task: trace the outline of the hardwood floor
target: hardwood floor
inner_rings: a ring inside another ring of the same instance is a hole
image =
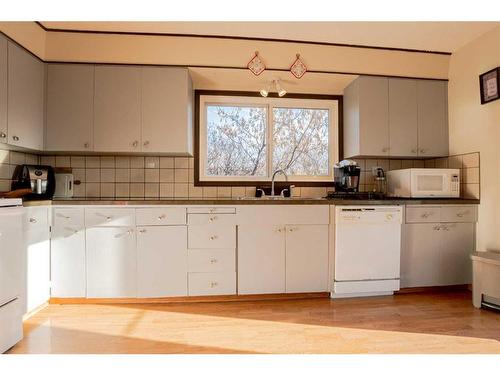
[[[25,338],[9,353],[500,353],[500,312],[473,309],[470,292],[457,292],[405,294],[387,297],[340,300],[320,299],[281,301],[191,303],[172,304],[68,305],[50,305],[25,322]]]

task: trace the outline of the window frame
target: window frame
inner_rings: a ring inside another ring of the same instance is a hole
[[[329,149],[329,174],[325,176],[289,176],[289,181],[297,186],[333,186],[332,168],[334,163],[342,159],[343,149],[342,140],[343,97],[339,95],[295,94],[287,94],[286,97],[280,98],[274,93],[270,93],[267,98],[262,98],[258,92],[230,91],[195,90],[194,165],[194,186],[265,186],[271,184],[271,176],[218,176],[214,177],[202,176],[202,167],[205,171],[205,160],[199,156],[206,154],[206,124],[205,120],[206,114],[205,105],[210,104],[268,107],[266,134],[267,144],[266,157],[266,169],[272,172],[272,164],[273,146],[269,139],[273,134],[274,126],[272,108],[300,108],[300,103],[304,103],[304,108],[337,109],[337,119],[329,117],[329,143],[337,146],[337,153],[334,147]],[[322,101],[335,101],[335,103],[322,104]],[[297,100],[297,105],[292,105],[291,101]],[[269,101],[274,103],[269,107]]]

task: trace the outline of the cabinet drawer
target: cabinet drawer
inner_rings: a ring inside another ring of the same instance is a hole
[[[236,272],[212,272],[210,273],[189,273],[188,277],[189,291],[189,296],[219,295],[229,295],[236,294]]]
[[[476,206],[443,206],[441,209],[441,222],[476,222]]]
[[[176,207],[170,208],[164,207],[166,208],[142,208],[136,209],[136,219],[137,225],[153,226],[154,225],[186,225],[186,208]]]
[[[188,207],[187,211],[189,215],[190,214],[235,214],[236,212],[236,208],[234,207]]]
[[[134,209],[110,208],[98,208],[94,209],[90,208],[85,210],[85,221],[86,227],[99,226],[109,226],[113,227],[120,226],[135,226],[135,214]]]
[[[406,223],[421,223],[436,222],[440,222],[441,218],[441,207],[431,206],[420,206],[416,207],[406,207]]]
[[[229,225],[190,225],[188,228],[188,248],[196,249],[211,248],[209,249],[219,248],[234,249],[236,244],[236,227]]]
[[[26,209],[25,224],[25,230],[31,231],[32,230],[44,229],[44,228],[48,230],[49,226],[48,215],[48,207],[30,207]]]
[[[84,208],[54,208],[54,216],[53,221],[55,226],[59,227],[66,226],[71,226],[84,227]]]
[[[188,251],[188,268],[189,272],[210,272],[235,271],[235,249],[192,249]]]
[[[188,224],[191,225],[236,225],[236,215],[232,214],[188,214]]]

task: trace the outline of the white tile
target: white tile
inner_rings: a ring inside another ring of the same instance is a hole
[[[188,164],[190,169],[193,169],[194,167],[194,157],[190,157],[189,160]]]
[[[217,187],[217,197],[220,198],[231,198],[231,187]]]
[[[139,197],[144,197],[144,183],[131,183],[130,186],[130,197],[136,198]]]
[[[10,152],[7,150],[0,150],[0,163],[3,163],[8,164],[10,161],[9,156]]]
[[[100,182],[100,169],[86,169],[86,176],[85,180],[87,183]]]
[[[479,168],[464,168],[466,169],[462,169],[464,176],[463,182],[467,184],[476,184],[480,183]]]
[[[34,154],[26,154],[26,164],[36,165],[39,164],[39,156]]]
[[[402,160],[389,160],[389,170],[397,170],[402,168]]]
[[[189,198],[202,198],[203,196],[203,188],[199,186],[194,186],[193,184],[189,184],[189,190],[188,195],[189,193]]]
[[[354,160],[361,169],[361,170],[365,170],[366,166],[366,160],[364,159],[353,158],[352,160]]]
[[[146,157],[145,160],[145,168],[159,168],[160,164],[159,157],[153,156],[149,157]]]
[[[387,159],[378,159],[377,161],[378,167],[382,168],[385,172],[386,171],[390,170],[389,160]]]
[[[245,196],[248,197],[255,197],[256,187],[245,187]],[[292,189],[292,193],[293,191],[295,189]]]
[[[435,168],[435,160],[433,159],[428,159],[430,160],[425,160],[424,163],[425,168]]]
[[[462,155],[454,155],[449,157],[448,158],[448,167],[454,169],[461,169],[462,167]]]
[[[145,186],[145,197],[148,198],[158,198],[159,196],[159,186],[161,186],[157,183],[146,183]]]
[[[296,187],[292,188],[292,193],[291,191],[292,197],[299,197],[301,196],[302,188],[300,187]]]
[[[145,182],[148,183],[158,183],[160,180],[160,170],[158,169],[145,169]]]
[[[99,156],[86,156],[85,158],[86,168],[100,168],[100,160]]]
[[[10,180],[0,180],[0,192],[10,191],[11,189],[11,184]]]
[[[115,168],[115,157],[113,156],[101,156],[100,159],[100,167],[103,168]]]
[[[130,168],[144,168],[144,157],[140,157],[136,156],[134,157],[130,157]]]
[[[128,183],[119,183],[115,184],[115,196],[118,197],[129,197],[130,193],[130,187]]]
[[[9,164],[0,164],[0,179],[11,179],[12,177]]]
[[[46,166],[51,166],[55,167],[55,157],[53,156],[46,156],[42,155],[40,158],[40,164]],[[11,164],[15,164],[13,163],[11,162]]]
[[[413,160],[402,160],[401,164],[401,168],[403,169],[412,168],[413,166]]]
[[[115,184],[113,183],[101,183],[100,188],[100,196],[103,197],[110,198],[114,198],[115,196]]]
[[[145,169],[137,169],[133,168],[135,169],[130,169],[130,181],[133,182],[144,182],[145,175],[144,170]]]
[[[413,160],[413,168],[424,168],[425,166],[425,161],[423,160]]]
[[[17,165],[26,163],[26,159],[25,154],[21,152],[11,151],[10,154],[10,164]]]
[[[66,168],[71,167],[71,165],[70,156],[56,156],[55,161],[56,168],[57,167],[62,167]]]
[[[245,197],[246,195],[246,190],[244,186],[240,186],[242,187],[232,187],[231,190],[231,197],[234,198]]]
[[[448,158],[439,158],[435,160],[435,168],[448,168]]]
[[[160,182],[174,182],[174,169],[160,169]]]
[[[170,198],[174,196],[174,184],[172,183],[161,183],[160,186],[160,197],[165,198]]]
[[[302,187],[301,190],[301,197],[306,198],[314,198],[325,197],[326,195],[326,187]]]
[[[100,197],[100,184],[98,183],[86,183],[86,197]]]
[[[205,187],[203,187],[203,197],[206,198],[213,198],[217,197],[217,187],[209,186]]]
[[[174,197],[178,198],[187,197],[189,196],[189,187],[187,183],[175,183],[174,186]]]
[[[479,167],[479,161],[480,163],[479,157],[479,153],[475,152],[477,153],[464,154],[462,157],[463,168],[470,168]]]
[[[76,197],[85,197],[86,195],[86,184],[84,183],[80,183],[82,184],[74,184],[73,196]]]
[[[189,158],[185,157],[175,157],[175,160],[174,164],[175,168],[189,169]]]
[[[118,182],[130,182],[130,169],[116,169],[115,172],[115,181]]]
[[[85,168],[85,157],[83,156],[71,156],[70,161],[71,167],[74,168]]]
[[[72,168],[72,172],[74,177],[74,180],[77,181],[85,182],[86,180],[86,169],[82,168]]]
[[[192,183],[194,182],[194,170],[192,169],[188,169],[188,181]]]
[[[126,168],[126,169],[130,168],[130,158],[127,156],[116,156],[115,159],[115,166],[117,169],[120,168]]]
[[[174,176],[175,182],[178,183],[185,183],[189,182],[189,178],[188,176],[189,170],[187,169],[175,169]]]
[[[464,189],[464,196],[465,198],[474,199],[479,199],[480,195],[480,191],[479,184],[464,184],[465,188]]]
[[[172,157],[160,157],[160,168],[174,168],[174,158]]]
[[[100,169],[101,173],[100,175],[101,180],[100,181],[104,183],[104,182],[108,183],[115,182],[115,169],[110,168]]]

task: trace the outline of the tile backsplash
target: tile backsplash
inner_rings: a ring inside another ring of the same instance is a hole
[[[194,157],[137,156],[99,156],[39,155],[14,151],[0,150],[0,191],[10,191],[11,179],[15,166],[23,163],[49,165],[56,167],[71,168],[76,181],[81,181],[75,188],[75,197],[116,198],[224,198],[232,198],[255,195],[255,187],[228,186],[220,187],[194,187]],[[424,160],[390,159],[355,159],[361,167],[360,191],[369,191],[373,189],[371,170],[375,165],[387,170],[406,168],[461,168],[461,197],[479,198],[480,190],[479,168],[480,162],[479,152],[441,158]],[[295,197],[324,197],[332,187],[298,187],[292,190]]]

